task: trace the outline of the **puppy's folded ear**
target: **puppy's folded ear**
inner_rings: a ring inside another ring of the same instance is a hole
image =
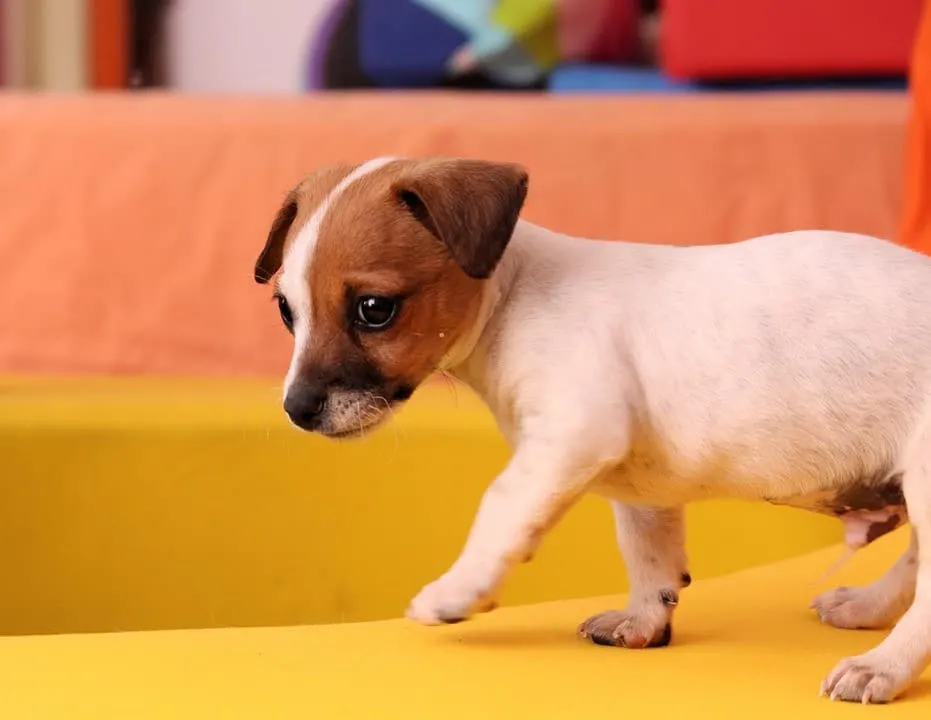
[[[286,238],[289,230],[296,217],[298,209],[297,202],[297,193],[291,191],[276,215],[271,227],[264,247],[255,263],[254,272],[255,283],[267,284],[280,268],[283,260],[283,251]]]
[[[484,279],[490,276],[499,262],[510,240],[527,194],[528,186],[528,173],[518,165],[467,159],[451,159],[420,162],[394,183],[392,189],[395,196],[420,223],[447,246],[452,256],[466,274],[473,278]]]

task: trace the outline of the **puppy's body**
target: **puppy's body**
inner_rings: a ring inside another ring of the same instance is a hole
[[[256,267],[256,279],[265,283],[283,266],[276,285],[282,316],[297,340],[285,388],[285,408],[296,425],[334,437],[360,433],[382,421],[429,373],[438,368],[457,375],[484,397],[515,452],[507,467],[486,491],[462,553],[448,572],[413,599],[408,616],[424,623],[454,622],[491,608],[512,566],[531,557],[546,532],[580,496],[590,491],[610,498],[631,585],[628,608],[599,614],[580,625],[580,634],[602,644],[642,647],[667,644],[680,590],[689,584],[682,506],[711,496],[766,500],[837,516],[846,524],[848,543],[857,548],[907,521],[913,526],[911,548],[884,577],[865,588],[839,588],[813,601],[822,619],[839,627],[879,627],[900,618],[889,636],[871,652],[840,662],[821,687],[833,697],[866,702],[890,701],[931,662],[931,259],[875,238],[827,231],[790,232],[723,246],[680,248],[576,239],[516,220],[526,193],[526,174],[515,166],[460,160],[378,160],[357,167],[322,170],[292,192],[279,213]]]
[[[506,432],[513,435],[526,415],[555,416],[584,425],[589,441],[618,454],[592,484],[595,491],[624,502],[674,505],[710,497],[764,499],[832,513],[843,506],[824,504],[856,486],[879,493],[888,482],[896,483],[905,444],[931,394],[931,311],[931,260],[896,246],[859,235],[813,231],[768,236],[726,246],[680,248],[574,239],[520,222],[492,290],[508,299],[501,312],[495,314],[471,357],[453,370],[482,394]]]

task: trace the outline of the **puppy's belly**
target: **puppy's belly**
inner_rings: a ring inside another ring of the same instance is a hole
[[[844,523],[845,543],[855,550],[867,545],[882,536],[896,529],[908,521],[907,509],[902,488],[902,475],[897,473],[879,480],[872,478],[855,481],[845,486],[828,490],[821,490],[790,497],[765,497],[766,502],[798,508],[836,517]]]
[[[683,475],[672,470],[660,462],[654,462],[643,455],[605,472],[594,481],[591,491],[604,497],[633,505],[672,506],[708,499],[727,497],[749,497],[748,492],[757,499],[760,495],[753,490],[750,483],[742,484],[722,483],[712,474]]]
[[[677,476],[660,467],[636,467],[624,466],[607,472],[596,480],[592,489],[597,494],[626,503],[660,506],[674,506],[705,499],[728,498],[765,501],[772,504],[793,507],[837,518],[844,524],[846,544],[855,549],[861,548],[906,523],[908,518],[900,473],[875,474],[841,483],[830,483],[827,488],[799,493],[769,493],[768,483],[749,479],[745,482],[719,481],[712,474],[692,477]]]

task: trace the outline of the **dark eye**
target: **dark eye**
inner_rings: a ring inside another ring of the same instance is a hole
[[[378,330],[386,328],[395,317],[398,304],[394,299],[378,296],[363,296],[358,300],[356,308],[356,322],[367,329]]]
[[[278,294],[276,297],[281,318],[286,328],[293,334],[293,318],[291,310],[285,298]]]

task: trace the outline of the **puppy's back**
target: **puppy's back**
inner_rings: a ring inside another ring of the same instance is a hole
[[[740,473],[798,471],[800,464],[818,472],[838,463],[839,454],[880,465],[896,454],[917,417],[927,405],[931,379],[931,259],[902,247],[863,235],[822,231],[801,231],[761,237],[727,246],[687,248],[664,255],[664,269],[655,275],[650,295],[637,302],[629,336],[634,366],[644,392],[644,409],[656,428],[687,455],[713,451],[750,459],[759,467],[738,469]]]

